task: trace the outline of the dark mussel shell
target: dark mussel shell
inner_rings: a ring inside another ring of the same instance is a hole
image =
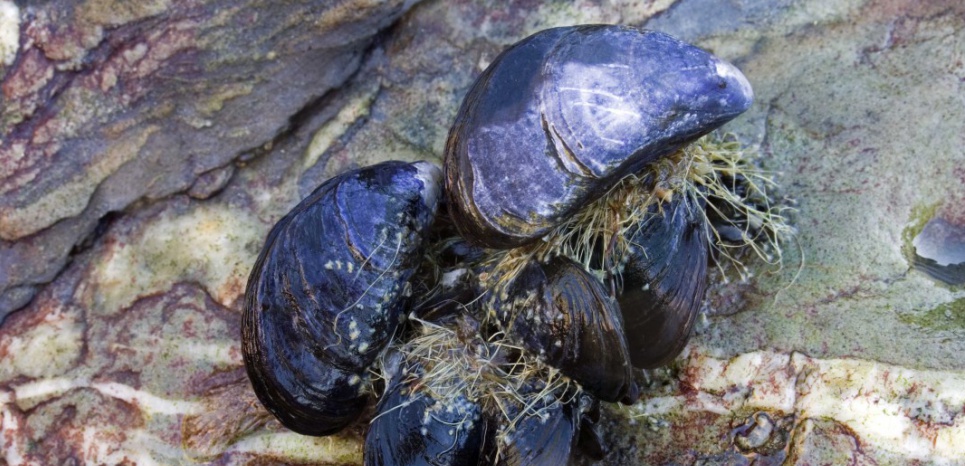
[[[371,423],[365,440],[364,461],[367,466],[445,465],[454,466],[474,466],[478,464],[485,432],[480,406],[460,395],[444,402],[436,399],[428,391],[417,388],[421,385],[422,368],[416,364],[403,364],[407,366],[400,369],[391,380],[385,394],[378,405],[378,414]]]
[[[501,53],[474,83],[461,106],[447,141],[444,169],[451,212],[462,235],[468,240],[491,247],[506,248],[518,246],[539,238],[588,203],[605,194],[616,182],[714,129],[746,110],[754,98],[749,83],[735,67],[700,49],[665,34],[621,26],[593,25],[549,29],[532,35]]]
[[[581,414],[577,445],[580,451],[589,458],[598,461],[603,460],[606,456],[608,452],[608,447],[599,429],[600,413],[600,401],[588,395],[584,394],[581,398]]]
[[[665,205],[654,204],[646,217],[630,236],[632,251],[623,272],[623,290],[618,301],[622,312],[631,361],[636,368],[653,368],[666,364],[679,354],[687,343],[706,290],[706,279],[709,256],[709,240],[703,203],[681,194]]]
[[[632,377],[630,360],[619,309],[600,281],[570,259],[560,256],[544,264],[537,261],[530,262],[509,286],[503,296],[508,297],[505,301],[495,298],[496,314],[510,338],[517,341],[526,349],[577,382],[588,392],[605,401],[635,400],[637,389]]]
[[[422,256],[422,237],[434,217],[439,191],[440,170],[428,163],[388,162],[349,172],[326,181],[273,227],[248,281],[242,330],[243,354],[248,374],[259,400],[287,427],[302,434],[323,435],[334,433],[353,421],[365,407],[366,371],[398,326],[409,279]]]
[[[551,393],[539,398],[535,404],[525,406],[520,403],[508,403],[504,406],[505,412],[487,412],[487,437],[483,451],[486,464],[505,466],[561,466],[569,463],[570,454],[578,440],[581,419],[580,398],[564,391],[563,393]],[[533,381],[530,385],[531,392],[539,392],[541,381]]]

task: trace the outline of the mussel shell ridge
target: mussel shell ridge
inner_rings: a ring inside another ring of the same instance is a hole
[[[477,466],[482,446],[484,429],[480,406],[460,396],[444,401],[438,400],[428,393],[414,388],[419,382],[419,367],[409,367],[406,374],[396,374],[379,404],[377,417],[371,423],[365,440],[364,461],[367,466],[443,465],[458,466]]]
[[[624,290],[618,300],[622,312],[631,361],[636,368],[654,368],[668,363],[682,351],[688,340],[705,293],[709,250],[709,238],[702,204],[685,195],[676,197],[667,205],[654,205],[645,219],[629,240],[634,247],[623,273]]]
[[[248,281],[242,327],[243,355],[250,380],[261,402],[287,427],[304,434],[321,435],[333,434],[355,419],[366,404],[366,371],[394,332],[403,309],[408,281],[422,256],[422,238],[434,216],[439,192],[439,170],[428,163],[389,162],[342,174],[322,184],[273,227]]]
[[[629,355],[620,313],[616,302],[608,295],[601,282],[570,259],[558,256],[546,264],[535,261],[530,263],[513,282],[508,291],[509,302],[497,305],[497,317],[502,320],[508,336],[526,349],[580,384],[588,392],[602,400],[613,402],[636,397],[637,389],[633,380]]]
[[[527,466],[534,465],[557,466],[568,464],[572,449],[576,445],[579,435],[581,413],[579,398],[567,393],[553,393],[542,397],[534,405],[524,406],[517,403],[509,403],[506,407],[507,413],[488,413],[487,420],[491,427],[487,427],[487,437],[484,449],[485,464],[492,464],[502,466]],[[507,425],[506,418],[513,420],[512,425]],[[535,385],[532,390],[539,391]]]
[[[548,29],[520,41],[497,57],[472,86],[458,113],[447,142],[444,169],[452,213],[461,234],[469,240],[489,247],[512,248],[541,237],[581,208],[604,194],[619,180],[709,132],[746,110],[754,97],[746,78],[733,66],[700,49],[661,33],[626,27],[597,25]]]

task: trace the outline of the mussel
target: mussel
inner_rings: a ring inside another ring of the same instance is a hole
[[[487,464],[506,466],[524,466],[535,465],[556,466],[568,464],[571,453],[578,441],[582,415],[580,398],[564,390],[547,391],[543,381],[531,381],[521,392],[530,396],[533,401],[528,404],[509,402],[504,407],[505,413],[490,413],[490,422],[484,455]],[[545,393],[540,396],[531,395]]]
[[[551,366],[558,368],[564,374],[580,383],[585,390],[604,401],[634,400],[638,393],[632,377],[630,359],[619,308],[598,279],[587,272],[578,264],[565,257],[557,257],[544,264],[538,261],[531,261],[505,289],[492,299],[497,318],[501,321],[507,335]]]
[[[389,162],[345,173],[322,184],[273,227],[248,280],[242,329],[243,353],[248,374],[258,398],[285,426],[297,432],[312,435],[327,435],[338,431],[358,417],[367,402],[367,369],[394,333],[402,314],[410,277],[421,259],[424,235],[433,218],[438,201],[441,175],[437,167],[427,163]]]
[[[685,194],[673,198],[669,203],[652,205],[644,219],[631,233],[629,240],[632,250],[623,272],[623,291],[618,300],[625,328],[630,359],[636,368],[653,368],[666,364],[680,353],[686,345],[705,293],[710,243],[703,202]]]
[[[483,444],[485,430],[480,405],[460,394],[442,400],[424,388],[425,373],[421,365],[407,361],[400,361],[378,406],[378,413],[371,423],[365,439],[364,461],[367,466],[405,465],[427,465],[474,466],[478,464]]]
[[[370,398],[369,369],[382,369],[386,386],[365,441],[365,464],[565,464],[580,438],[597,457],[605,454],[590,414],[598,411],[598,400],[632,402],[639,395],[632,369],[662,366],[685,346],[704,294],[711,240],[703,192],[689,179],[694,172],[672,172],[686,184],[675,197],[647,193],[634,215],[650,208],[640,224],[626,235],[615,230],[577,236],[590,257],[574,260],[555,248],[590,221],[575,215],[623,181],[654,178],[656,163],[684,166],[681,148],[748,109],[754,93],[738,69],[706,52],[661,33],[620,26],[593,25],[548,29],[522,40],[499,55],[471,87],[445,143],[444,174],[428,163],[389,162],[343,174],[324,183],[273,227],[248,281],[243,324],[243,353],[249,377],[261,402],[289,429],[314,436],[335,433],[359,417]],[[616,239],[630,245],[626,263],[600,253],[599,270],[587,271],[580,263],[593,263],[592,251]],[[446,188],[442,219],[434,220],[442,177]],[[740,212],[721,210],[720,218],[739,226]]]
[[[639,170],[721,125],[748,109],[754,97],[748,82],[735,67],[698,48],[661,33],[620,26],[592,25],[548,29],[527,37],[501,53],[474,83],[460,108],[447,141],[444,164],[446,189],[457,228],[464,238],[489,247],[511,248],[536,240],[596,198],[602,196],[623,177]]]
[[[420,331],[397,352],[393,352],[384,368],[390,381],[366,436],[364,456],[366,465],[466,465],[487,464],[510,465],[557,465],[565,462],[579,439],[581,426],[586,424],[593,430],[592,420],[583,416],[593,403],[589,396],[579,391],[563,377],[543,373],[529,357],[521,354],[514,348],[488,342],[479,331],[483,326],[470,315],[460,312],[461,306],[451,302],[431,304],[418,315],[434,318],[432,322],[415,319],[422,324]]]

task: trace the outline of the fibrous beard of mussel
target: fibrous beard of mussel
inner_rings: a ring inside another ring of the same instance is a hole
[[[567,458],[575,436],[575,422],[559,418],[558,413],[579,414],[574,402],[580,395],[580,388],[565,377],[496,334],[484,339],[480,333],[471,334],[459,321],[475,320],[465,315],[456,317],[443,311],[434,314],[445,316],[446,326],[416,319],[412,322],[418,335],[397,346],[398,353],[402,354],[410,367],[418,367],[418,377],[410,377],[411,399],[431,400],[432,405],[452,413],[454,405],[477,406],[482,414],[481,422],[469,417],[448,426],[449,437],[458,434],[450,445],[471,445],[478,441],[485,443],[480,453],[491,464],[527,464],[540,458]],[[486,439],[467,438],[479,434],[478,426],[485,424]],[[392,410],[392,406],[380,404],[380,413]],[[398,427],[403,431],[414,428],[410,425]],[[517,463],[514,459],[524,459],[523,463]],[[388,397],[393,397],[390,387]]]
[[[508,286],[530,262],[547,262],[557,256],[568,257],[602,280],[619,274],[620,267],[626,262],[626,256],[631,249],[630,244],[625,239],[627,235],[647,214],[647,207],[661,200],[655,193],[653,179],[646,174],[641,176],[633,175],[626,177],[606,195],[582,209],[538,242],[507,250],[491,250],[480,268],[483,272],[484,288],[505,292]]]
[[[688,147],[652,165],[643,175],[627,177],[604,197],[583,209],[539,243],[492,254],[482,276],[482,288],[491,290],[492,298],[504,302],[504,307],[523,309],[533,306],[533,297],[510,286],[529,264],[547,262],[558,256],[570,257],[612,284],[615,295],[622,295],[627,288],[633,288],[624,302],[624,307],[650,309],[639,314],[647,317],[627,317],[635,328],[627,333],[634,336],[642,322],[663,322],[652,327],[655,334],[651,345],[638,338],[632,340],[635,366],[652,367],[665,363],[682,350],[688,338],[703,296],[709,251],[715,251],[715,258],[744,267],[738,261],[750,254],[779,249],[779,235],[788,230],[783,217],[775,213],[763,190],[750,188],[742,181],[755,179],[762,184],[770,179],[751,166],[739,148],[714,136],[707,136],[695,147]],[[748,222],[742,215],[759,213],[764,222],[760,227],[770,235],[742,236],[737,244],[729,243],[724,255],[718,252],[728,239],[709,221],[716,220],[722,211],[731,213],[730,226]],[[633,236],[646,226],[665,223],[679,211],[687,213],[673,224],[657,229],[663,232],[646,240]],[[634,261],[656,270],[634,272],[633,283],[625,283],[626,266],[636,257],[643,257]],[[658,251],[663,264],[654,264],[645,257]],[[675,208],[684,199],[686,208]],[[701,207],[715,202],[713,209]],[[670,269],[688,272],[668,273]],[[675,238],[671,244],[665,237]]]
[[[655,204],[662,204],[676,196],[690,196],[696,200],[704,199],[708,206],[703,212],[709,225],[710,245],[715,252],[724,251],[717,267],[725,267],[731,264],[741,266],[741,259],[749,253],[760,257],[769,263],[780,265],[781,246],[793,233],[785,214],[790,208],[771,199],[767,188],[774,188],[773,175],[752,165],[757,155],[736,143],[731,135],[710,134],[648,167],[642,173],[627,176],[601,198],[587,205],[539,241],[509,250],[491,250],[485,261],[488,275],[499,277],[501,283],[485,285],[494,289],[514,278],[530,260],[546,261],[560,255],[571,258],[602,279],[614,280],[619,286],[621,270],[634,246],[626,240],[650,216],[661,213],[650,208]],[[736,240],[714,228],[725,225],[740,227],[753,224],[760,234],[748,234],[742,227],[740,238]]]
[[[742,280],[751,276],[744,261],[758,259],[770,265],[781,267],[783,260],[783,246],[793,237],[796,231],[791,224],[790,216],[794,213],[794,200],[779,197],[780,188],[775,181],[777,174],[759,168],[755,163],[759,158],[755,150],[741,146],[733,134],[725,134],[719,137],[707,137],[688,147],[696,167],[695,185],[704,188],[694,193],[707,201],[706,215],[711,226],[713,252],[715,256],[715,263],[725,277],[729,275],[727,268],[733,268]]]

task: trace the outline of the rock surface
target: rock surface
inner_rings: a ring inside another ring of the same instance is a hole
[[[20,29],[15,54],[5,49],[0,85],[0,268],[0,317],[26,303],[37,288],[55,278],[72,256],[72,250],[96,229],[100,219],[140,201],[151,202],[188,190],[204,173],[222,170],[244,155],[256,155],[296,124],[301,112],[317,104],[320,98],[344,83],[357,70],[373,35],[396,19],[413,2],[404,0],[346,2],[335,7],[322,2],[280,4],[261,1],[157,1],[123,5],[101,0],[77,1],[63,0],[20,9],[17,21],[6,19],[5,34]],[[5,1],[4,12],[18,8]]]
[[[689,347],[633,408],[610,406],[602,419],[612,450],[601,464],[781,464],[963,464],[965,444],[965,291],[913,268],[914,239],[934,216],[963,225],[965,192],[965,7],[959,0],[799,0],[727,2],[700,0],[533,2],[363,0],[301,3],[199,1],[113,2],[56,0],[22,8],[0,0],[0,311],[0,454],[6,464],[116,463],[170,464],[194,460],[219,464],[264,463],[351,464],[361,461],[360,426],[333,438],[307,438],[284,430],[258,407],[240,371],[240,306],[247,276],[270,226],[321,181],[348,168],[390,159],[440,161],[447,132],[459,103],[475,76],[507,45],[542,28],[583,23],[618,23],[658,29],[709,49],[743,69],[758,97],[751,111],[726,127],[747,144],[760,146],[763,167],[777,172],[784,194],[797,200],[797,235],[779,272],[761,266],[749,282],[712,285],[704,320]]]

